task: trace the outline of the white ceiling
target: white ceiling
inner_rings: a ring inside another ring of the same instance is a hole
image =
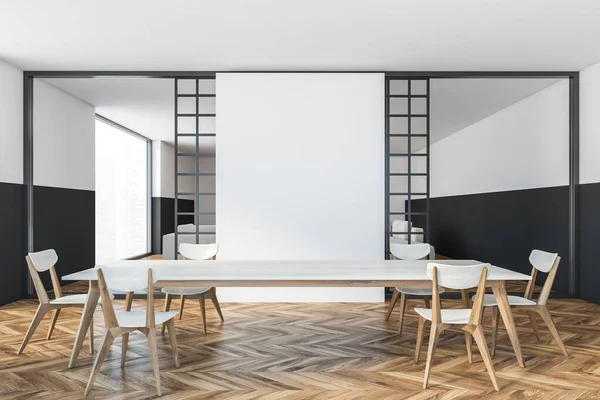
[[[46,79],[47,82],[75,96],[96,107],[96,112],[153,140],[161,140],[172,144],[174,135],[174,82],[170,79],[124,79],[107,78],[105,79]],[[433,79],[431,83],[431,144],[504,108],[558,81],[549,79]]]
[[[44,80],[58,88],[77,97],[95,107],[97,113],[151,139],[165,141],[172,144],[174,139],[174,79],[131,79],[127,78],[93,79],[82,78],[72,79],[45,79]]]
[[[23,69],[36,70],[220,70],[292,69],[397,70],[579,70],[600,60],[600,0],[311,0],[293,1],[269,0],[127,0],[54,1],[42,0],[0,0],[0,58]]]

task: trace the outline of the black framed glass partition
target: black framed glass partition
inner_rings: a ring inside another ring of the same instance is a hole
[[[385,234],[385,257],[391,258],[389,247],[390,242],[406,243],[427,242],[429,237],[429,125],[429,79],[425,77],[394,77],[386,76],[385,85],[385,133],[386,153]],[[414,200],[425,200],[426,207],[415,209]]]

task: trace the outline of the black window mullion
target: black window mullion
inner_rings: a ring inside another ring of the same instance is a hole
[[[426,194],[427,192],[425,203],[426,201],[425,214],[425,234],[424,239],[428,244],[431,240],[430,231],[430,95],[430,81],[427,77],[426,84],[426,151],[427,156],[426,161]]]
[[[411,107],[411,82],[410,78],[407,82],[408,88],[408,102],[407,106],[408,116],[408,134],[407,141],[408,139],[407,150],[407,171],[408,175],[407,180],[407,195],[408,193],[407,202],[407,211],[408,223],[409,231],[412,231],[411,196],[411,185],[412,181],[411,174],[411,159],[412,161],[411,154],[412,150],[411,143],[412,128]],[[407,235],[408,243],[411,244],[412,239],[412,235]]]
[[[199,98],[200,97],[196,96],[195,101],[195,115],[196,113],[195,122],[196,129],[195,146],[196,151],[195,164],[195,190],[194,219],[196,235],[196,243],[199,244],[199,190],[200,192],[199,183],[199,161],[200,153],[199,136],[200,132],[199,125]],[[196,79],[196,95],[200,94],[199,87],[199,79]]]
[[[385,179],[385,211],[384,215],[385,221],[385,239],[384,248],[385,250],[384,259],[389,259],[390,250],[390,246],[389,246],[391,234],[390,217],[390,198],[389,194],[390,190],[390,159],[389,155],[390,151],[390,139],[391,141],[389,118],[387,116],[389,113],[390,89],[389,91],[390,81],[387,77],[384,81],[385,85],[384,92],[385,92],[384,119],[385,138],[384,145],[385,169],[386,176]]]
[[[179,197],[178,192],[178,175],[177,175],[179,166],[178,163],[178,140],[179,136],[178,125],[178,85],[179,81],[176,77],[174,81],[175,86],[174,89],[175,94],[174,109],[174,155],[175,180],[174,185],[174,221],[175,219],[174,228],[174,256],[177,260],[178,248],[177,250],[178,236],[179,232],[178,231],[179,216],[178,205],[178,201]]]

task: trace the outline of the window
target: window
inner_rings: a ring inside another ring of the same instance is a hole
[[[96,182],[96,264],[147,254],[149,250],[149,154],[150,142],[146,139],[102,117],[97,116],[96,123],[95,142],[96,166],[95,170]]]

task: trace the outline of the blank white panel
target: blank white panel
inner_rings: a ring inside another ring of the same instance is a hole
[[[220,245],[218,259],[273,260],[368,260],[383,259],[384,179],[384,74],[246,74],[224,73],[217,75],[217,165],[216,201],[217,215],[217,238]],[[384,301],[384,288],[219,288],[219,296],[221,301]]]
[[[33,150],[34,185],[95,191],[95,108],[79,99],[56,88],[43,80],[34,79],[33,120],[34,139]]]
[[[10,65],[0,61],[0,182],[22,184],[23,182],[23,75],[22,71]]]

